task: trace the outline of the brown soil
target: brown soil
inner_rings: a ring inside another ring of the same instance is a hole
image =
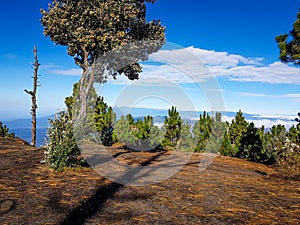
[[[39,162],[43,159],[43,151],[32,147],[18,139],[0,138],[0,224],[112,224],[209,224],[300,224],[300,180],[292,180],[272,179],[265,174],[272,173],[272,168],[263,165],[226,157],[217,157],[204,173],[199,171],[199,162],[203,154],[194,154],[188,164],[179,172],[169,179],[159,183],[142,187],[126,186],[112,182],[103,178],[91,168],[87,168],[76,171],[55,172],[47,168]],[[110,147],[117,159],[128,163],[145,165],[157,162],[168,153],[142,153],[128,152],[117,147]]]

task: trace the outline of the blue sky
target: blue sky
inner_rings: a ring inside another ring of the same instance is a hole
[[[217,110],[236,111],[240,109],[244,112],[266,115],[284,115],[294,117],[300,109],[300,69],[279,62],[277,45],[274,40],[275,36],[287,32],[291,29],[300,5],[298,0],[253,0],[249,1],[231,0],[217,0],[211,1],[197,0],[176,1],[158,0],[156,4],[148,6],[148,19],[161,19],[163,25],[167,27],[166,34],[168,45],[161,51],[149,58],[156,63],[144,65],[144,71],[141,75],[141,80],[137,82],[130,82],[123,78],[96,87],[110,105],[127,104],[120,95],[129,89],[136,90],[132,96],[134,106],[165,108],[173,104],[178,104],[189,102],[188,108],[199,110]],[[3,2],[0,15],[1,27],[0,44],[0,80],[1,84],[0,95],[0,121],[10,120],[18,118],[30,118],[31,99],[23,90],[32,88],[32,79],[33,45],[37,44],[40,64],[40,81],[42,85],[38,90],[38,117],[47,116],[65,108],[64,99],[72,93],[72,85],[80,79],[80,70],[75,65],[72,58],[66,54],[66,47],[56,46],[47,38],[43,36],[43,29],[38,21],[41,17],[39,9],[46,8],[50,0],[30,0],[26,1],[13,0]],[[154,94],[159,90],[169,90],[164,86],[172,86],[175,98],[162,94]],[[151,87],[147,96],[136,86]],[[182,96],[176,90],[183,91]],[[186,109],[184,104],[181,108]]]

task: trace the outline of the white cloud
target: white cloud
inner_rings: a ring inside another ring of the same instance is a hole
[[[157,126],[160,130],[164,125],[164,123],[154,123],[154,126]]]
[[[275,125],[284,125],[287,130],[294,125],[295,125],[295,122],[292,121],[282,120],[279,119],[274,121],[275,120],[265,119],[252,120],[254,119],[250,120],[246,120],[249,122],[253,122],[255,125],[255,126],[259,128],[263,126],[266,128],[270,128]]]
[[[267,129],[270,128],[275,125],[284,125],[287,130],[295,124],[294,120],[295,116],[287,115],[273,115],[269,114],[271,115],[261,115],[253,116],[253,118],[251,119],[246,119],[247,122],[253,122],[255,125],[255,127],[259,128],[263,126]],[[235,117],[222,116],[222,121],[231,123],[234,118]]]
[[[278,114],[258,114],[260,115],[256,115],[252,116],[255,118],[259,118],[257,119],[262,118],[274,119],[283,120],[294,120],[295,116],[296,115],[292,115]]]
[[[55,69],[59,68],[60,66],[56,64],[48,63],[50,64],[41,64],[39,68],[42,69],[46,70]]]
[[[245,82],[259,82],[275,84],[300,84],[300,77],[299,68],[279,62],[270,63],[272,64],[262,64],[263,58],[247,58],[241,55],[231,54],[227,52],[219,52],[192,47],[187,48],[172,50],[161,50],[156,53],[152,54],[149,58],[150,61],[159,62],[158,64],[143,64],[143,72],[141,77],[150,78],[156,78],[156,77],[167,80],[168,82],[181,83],[196,83],[203,82],[209,78],[224,77],[230,80]],[[81,69],[71,69],[67,70],[52,70],[52,73],[56,74],[72,76],[80,76],[82,73]],[[130,83],[125,76],[120,76],[117,80],[111,83],[126,84]]]
[[[282,83],[289,84],[300,84],[300,80],[299,69],[295,67],[279,62],[275,62],[269,65],[259,66],[250,65],[242,66],[237,66],[232,68],[226,69],[216,69],[212,67],[209,67],[212,72],[213,72],[215,76],[221,76],[228,77],[232,80],[240,81],[253,82],[262,82],[276,84]]]
[[[7,53],[3,55],[3,57],[9,60],[13,60],[19,58],[19,55],[12,53]]]
[[[264,94],[255,93],[245,92],[238,92],[237,94],[245,96],[254,97],[268,97]]]
[[[300,94],[286,94],[285,96],[287,97],[294,98],[300,98]]]
[[[288,94],[284,95],[285,97],[290,98],[296,101],[296,102],[300,102],[300,94]]]
[[[59,75],[75,76],[81,76],[82,74],[82,69],[77,69],[71,68],[73,69],[59,70],[52,70],[51,73]]]
[[[212,65],[216,66],[233,67],[239,65],[240,63],[254,65],[259,65],[263,58],[246,58],[240,55],[230,54],[226,52],[218,52],[211,50],[206,50],[193,47],[188,47],[188,48],[177,50],[162,50],[150,56],[150,60],[154,60],[161,61],[172,64],[189,64],[192,62],[197,64]]]
[[[155,71],[155,74],[163,74],[175,82],[189,83],[187,77],[197,82],[201,82],[207,78],[220,77],[226,77],[231,80],[250,82],[280,83],[291,84],[300,84],[300,74],[298,68],[279,62],[275,62],[271,64],[265,65],[262,64],[263,58],[248,58],[238,55],[201,49],[192,47],[187,48],[178,50],[162,50],[152,55],[150,59],[165,63],[169,66],[167,70],[166,66],[162,67],[153,65],[151,71],[147,71],[150,68],[146,68],[146,74]],[[174,67],[178,71],[174,74]],[[169,70],[171,66],[173,69]]]

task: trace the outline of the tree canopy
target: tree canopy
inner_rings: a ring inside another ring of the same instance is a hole
[[[300,11],[297,16],[297,20],[295,21],[293,25],[293,29],[288,33],[290,34],[283,34],[276,37],[276,41],[280,50],[280,55],[279,57],[282,62],[290,63],[289,62],[300,65]]]
[[[54,0],[48,6],[48,11],[41,9],[42,17],[41,22],[44,28],[44,35],[49,37],[56,44],[67,46],[69,55],[74,57],[76,64],[83,68],[84,72],[94,63],[97,58],[104,55],[108,52],[116,49],[117,47],[124,46],[129,43],[147,41],[147,45],[136,46],[139,50],[139,55],[133,59],[130,60],[130,64],[125,65],[121,68],[116,68],[113,60],[106,62],[106,72],[115,77],[118,74],[125,74],[130,80],[137,79],[141,69],[139,60],[147,60],[148,55],[159,50],[165,41],[165,27],[162,26],[159,20],[154,20],[147,23],[146,16],[146,3],[153,3],[157,0],[58,0]],[[126,52],[122,52],[122,57],[131,57],[129,52],[125,56]],[[101,70],[102,74],[104,70]]]

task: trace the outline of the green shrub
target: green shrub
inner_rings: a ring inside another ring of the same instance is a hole
[[[122,116],[116,123],[114,127],[114,132],[112,137],[114,141],[118,140],[120,142],[124,144],[127,148],[138,151],[145,151],[154,150],[160,147],[160,144],[163,137],[163,132],[159,129],[153,124],[153,117],[147,116],[142,119],[139,119],[135,122],[133,118],[129,113],[126,117]]]
[[[164,122],[163,129],[165,133],[164,137],[161,144],[164,149],[169,150],[178,150],[178,144],[180,139],[182,126],[183,121],[182,120],[180,114],[177,110],[175,106],[172,106],[171,109],[168,110],[168,115],[165,119]]]
[[[220,149],[220,154],[224,156],[229,156],[229,155],[232,151],[232,147],[230,139],[227,131],[226,131],[222,140],[221,146]]]
[[[49,119],[50,126],[47,132],[47,139],[45,147],[46,151],[45,152],[45,163],[52,168],[57,170],[61,170],[65,167],[77,167],[82,165],[83,161],[80,161],[78,158],[80,154],[80,150],[77,144],[75,139],[72,121],[69,116],[67,112],[60,112],[56,114],[54,119]]]
[[[0,122],[0,137],[14,137],[14,133],[9,133],[9,128],[7,128],[5,124],[4,127],[1,121]]]
[[[178,148],[177,150],[184,152],[195,152],[196,147],[197,143],[195,141],[191,132],[191,126],[187,121],[186,123],[182,123],[180,134],[180,137],[178,143]]]
[[[247,127],[240,140],[240,146],[239,150],[236,155],[238,158],[247,159],[257,162],[261,162],[262,158],[264,157],[263,152],[263,146],[262,141],[259,134],[259,130],[255,127],[254,123],[252,121]]]
[[[284,146],[280,149],[277,150],[276,155],[276,165],[278,169],[295,173],[300,173],[300,146],[288,140],[287,141]]]

